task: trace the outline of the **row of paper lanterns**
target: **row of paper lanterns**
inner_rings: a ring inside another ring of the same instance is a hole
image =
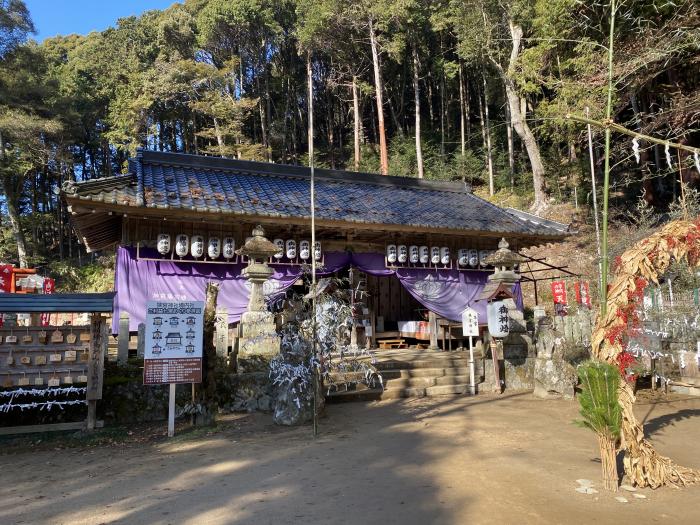
[[[175,254],[180,257],[184,257],[190,254],[195,258],[203,257],[205,250],[205,243],[203,235],[192,235],[191,237],[186,234],[179,234],[175,236]],[[224,237],[223,241],[218,237],[209,237],[206,248],[207,256],[212,259],[216,259],[222,255],[226,259],[231,259],[235,257],[235,251],[236,245],[234,237]],[[161,233],[157,237],[156,249],[162,256],[171,253],[171,238],[169,234]]]
[[[386,258],[388,263],[393,264],[397,263],[402,264],[408,263],[415,264],[439,264],[446,265],[450,264],[451,256],[449,247],[445,247],[431,246],[433,247],[412,245],[410,246],[389,244],[386,248]],[[492,252],[491,250],[459,249],[457,262],[460,267],[468,267],[487,266],[485,260]]]
[[[291,260],[297,258],[297,252],[299,258],[303,260],[307,260],[311,258],[311,243],[307,240],[301,240],[298,244],[298,253],[297,250],[297,243],[294,239],[285,240],[277,238],[273,240],[273,244],[280,250],[274,254],[274,258],[279,260],[286,256],[286,258]],[[314,245],[313,256],[316,261],[320,261],[322,257],[321,243],[317,240]]]
[[[197,235],[177,234],[175,238],[175,254],[180,257],[190,255],[195,258],[201,258],[205,252],[205,244],[203,235]],[[223,241],[218,237],[209,237],[206,246],[207,257],[211,259],[218,259],[222,254],[225,259],[231,259],[235,257],[236,244],[234,237],[224,237]],[[273,243],[280,250],[274,254],[274,259],[281,259],[286,255],[287,259],[293,260],[297,258],[297,242],[293,240],[274,239]],[[160,233],[157,238],[157,250],[162,256],[171,253],[171,238],[169,234]],[[307,240],[301,240],[298,246],[298,254],[300,259],[307,260],[311,258],[311,243]],[[316,261],[322,260],[321,243],[317,241],[314,246],[313,254]]]

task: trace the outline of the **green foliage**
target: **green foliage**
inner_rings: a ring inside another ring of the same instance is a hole
[[[66,260],[52,263],[47,267],[49,275],[56,279],[56,291],[64,293],[71,292],[106,292],[114,289],[114,256],[107,256],[99,258],[97,262],[78,267],[74,262]]]
[[[513,143],[514,173],[509,167],[505,87],[513,89],[542,157],[550,199],[569,202],[574,186],[583,200],[589,188],[586,129],[564,118],[567,113],[584,113],[587,106],[593,119],[603,116],[605,103],[605,51],[609,3],[562,0],[461,1],[370,0],[187,0],[165,9],[121,19],[105,31],[51,38],[39,44],[27,40],[34,28],[22,0],[0,0],[0,206],[4,231],[0,232],[0,258],[32,265],[68,256],[75,244],[67,210],[53,191],[66,180],[83,180],[123,172],[137,148],[219,155],[294,164],[307,161],[307,51],[312,60],[315,116],[315,149],[319,166],[354,169],[354,134],[353,85],[357,87],[361,151],[360,170],[379,172],[377,116],[373,62],[369,42],[370,20],[376,34],[391,174],[417,177],[413,72],[417,70],[425,177],[440,180],[466,180],[478,190],[487,179],[479,100],[483,100],[484,78],[488,97],[497,200],[527,207],[534,196],[531,163],[516,126]],[[695,0],[641,0],[621,5],[614,63],[616,120],[632,128],[667,137],[681,136],[691,144],[697,144],[699,77],[695,74],[700,38],[700,21]],[[637,165],[630,160],[628,139],[615,140],[613,181],[621,201],[640,190],[640,180],[661,179],[648,187],[657,212],[671,202],[671,174],[661,154],[641,145],[646,157]],[[522,28],[523,37],[512,61],[512,23]],[[685,160],[684,173],[693,177],[693,158]],[[686,210],[699,211],[689,190]],[[463,155],[461,129],[463,104],[466,113]],[[670,215],[684,213],[678,205],[671,206]],[[599,149],[600,132],[594,138]]]
[[[578,376],[580,381],[581,392],[578,397],[580,408],[580,414],[583,419],[575,423],[581,426],[593,430],[596,434],[616,439],[620,437],[622,418],[621,410],[617,393],[621,378],[620,373],[614,366],[598,361],[589,361],[580,365],[577,369]]]
[[[34,27],[27,8],[24,1],[20,0],[0,0],[0,58],[24,42],[28,35],[34,32]]]

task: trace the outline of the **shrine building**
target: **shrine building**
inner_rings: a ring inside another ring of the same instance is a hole
[[[275,272],[263,291],[271,303],[299,284],[315,258],[320,276],[340,275],[349,279],[357,327],[369,344],[399,338],[417,344],[430,340],[433,344],[442,325],[442,339],[453,337],[449,324],[457,321],[468,305],[479,311],[479,324],[486,325],[485,305],[476,302],[492,269],[483,262],[504,237],[513,251],[562,240],[569,235],[568,226],[513,209],[503,209],[474,195],[464,182],[447,182],[324,169],[315,169],[315,196],[316,246],[310,246],[310,168],[185,154],[141,150],[129,163],[128,174],[63,184],[62,193],[71,213],[73,226],[88,252],[116,248],[114,332],[121,313],[127,312],[132,332],[144,319],[148,300],[204,300],[206,281],[220,281],[219,306],[227,309],[230,323],[237,323],[248,304],[249,286],[241,273],[247,262],[236,254],[257,224],[280,249],[269,261]]]

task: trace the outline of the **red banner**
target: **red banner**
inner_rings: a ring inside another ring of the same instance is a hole
[[[55,287],[55,280],[52,278],[45,278],[43,284],[43,290],[44,294],[53,294]],[[40,324],[45,327],[50,325],[50,313],[42,313],[40,316]]]
[[[52,278],[44,278],[43,286],[43,290],[44,294],[53,294],[55,289],[55,280]]]
[[[591,308],[592,306],[589,288],[589,283],[586,281],[575,282],[574,286],[577,304],[585,306]]]
[[[566,285],[564,281],[553,281],[551,284],[552,293],[555,310],[555,315],[563,316],[567,315],[567,296]]]
[[[0,293],[10,293],[11,289],[11,282],[13,275],[12,270],[14,266],[5,264],[6,265],[0,265]]]

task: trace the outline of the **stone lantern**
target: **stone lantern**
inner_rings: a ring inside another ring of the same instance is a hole
[[[266,366],[270,359],[280,353],[280,339],[277,335],[273,314],[267,310],[264,294],[264,284],[275,271],[267,265],[267,260],[278,252],[279,248],[265,237],[263,228],[259,225],[253,229],[252,235],[236,253],[248,257],[248,266],[242,271],[242,275],[247,278],[250,284],[250,297],[247,311],[241,317],[241,336],[238,355],[239,370],[244,369],[249,370]]]
[[[499,243],[498,250],[485,259],[485,263],[495,267],[494,273],[489,278],[478,300],[488,302],[487,310],[491,313],[499,315],[498,324],[498,342],[492,340],[491,344],[492,356],[496,357],[493,362],[494,366],[494,384],[496,391],[501,392],[503,383],[498,363],[498,359],[506,359],[510,358],[521,359],[528,357],[533,342],[527,334],[523,313],[517,309],[514,298],[514,285],[520,281],[520,275],[515,271],[515,267],[525,261],[523,257],[509,249],[509,243],[503,238]],[[491,318],[488,324],[491,328]],[[496,312],[497,308],[503,312]]]

